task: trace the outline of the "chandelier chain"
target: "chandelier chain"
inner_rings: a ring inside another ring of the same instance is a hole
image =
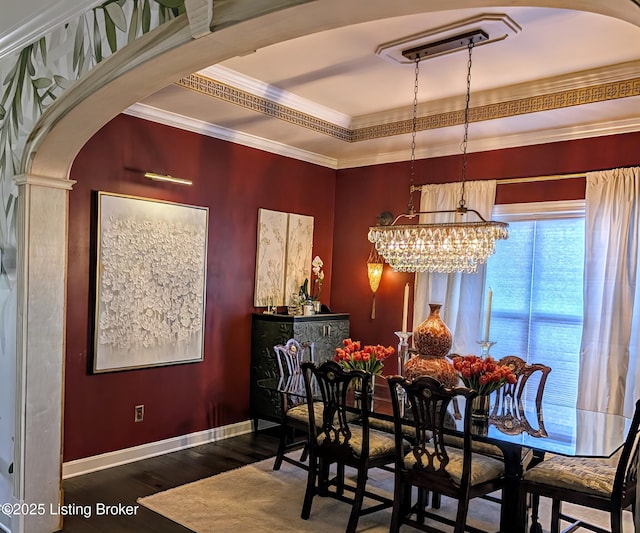
[[[461,181],[462,183],[461,198],[459,202],[459,208],[465,208],[466,204],[465,195],[465,184],[467,169],[467,154],[468,138],[469,120],[470,98],[471,78],[472,56],[472,50],[474,46],[473,40],[470,40],[468,44],[467,78],[464,117],[464,132],[462,146],[463,155]]]
[[[414,188],[415,162],[415,148],[416,144],[417,122],[418,93],[419,75],[419,67],[420,57],[418,56],[415,60],[414,96],[413,101],[412,126],[411,146],[410,167],[410,184],[409,191],[408,212],[413,214],[414,210],[413,193]]]

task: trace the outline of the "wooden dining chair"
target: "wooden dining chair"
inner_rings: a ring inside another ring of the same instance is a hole
[[[302,367],[309,407],[319,396],[322,404],[321,416],[319,421],[315,409],[309,408],[309,464],[307,484],[301,515],[304,520],[309,519],[314,495],[329,496],[351,504],[351,511],[346,529],[347,533],[354,533],[360,516],[393,506],[390,499],[367,490],[366,485],[369,469],[392,464],[395,459],[396,442],[394,435],[369,428],[369,396],[368,385],[371,375],[359,370],[346,371],[334,361],[326,361],[317,367],[312,363],[304,363]],[[362,399],[359,403],[357,420],[353,418],[353,404],[349,387],[357,379],[362,380]],[[345,467],[353,467],[356,471],[355,485],[345,482]],[[363,504],[365,496],[377,502],[364,509]],[[335,464],[335,476],[330,479],[330,469]]]
[[[538,363],[528,363],[523,359],[514,355],[510,355],[502,358],[497,362],[500,365],[508,366],[516,376],[517,380],[514,384],[506,383],[500,390],[500,395],[503,400],[509,399],[514,403],[521,402],[525,387],[530,378],[539,372],[541,374],[536,391],[536,396],[535,401],[537,406],[541,405],[545,386],[548,376],[552,369],[549,366]]]
[[[434,378],[424,376],[411,381],[399,376],[388,378],[396,427],[395,435],[397,448],[396,455],[394,501],[390,533],[398,532],[401,524],[406,524],[423,531],[440,531],[430,524],[425,524],[425,517],[454,527],[454,533],[473,529],[466,525],[466,520],[469,500],[502,488],[504,481],[504,463],[499,459],[472,452],[471,421],[470,401],[478,395],[476,391],[463,387],[447,388]],[[432,491],[458,500],[457,513],[454,521],[426,510],[420,498],[420,492]],[[449,431],[446,426],[450,405],[454,398],[464,404],[463,414],[464,432],[461,448],[447,444],[445,437]],[[415,424],[415,435],[410,452],[404,453],[401,443],[401,428],[403,421],[400,410],[400,390],[405,393]],[[418,487],[418,502],[414,505],[412,501],[412,487]]]
[[[302,362],[315,360],[314,343],[302,343],[292,338],[284,344],[273,346],[280,378],[280,433],[278,449],[274,463],[273,470],[279,470],[283,461],[306,468],[304,464],[307,458],[308,410],[301,366]],[[286,454],[302,448],[302,454],[299,461],[286,455]]]
[[[542,407],[542,400],[548,376],[552,369],[548,366],[537,363],[530,364],[520,357],[513,355],[508,355],[497,361],[499,365],[508,366],[515,375],[517,379],[515,383],[507,383],[496,392],[493,401],[493,406],[489,418],[489,423],[495,426],[504,433],[514,435],[522,433],[526,433],[534,437],[543,437],[547,435],[544,423]],[[525,413],[523,405],[523,396],[526,390],[526,386],[531,378],[530,386],[535,385],[535,380],[538,380],[535,390],[536,421],[529,420]],[[521,461],[523,470],[533,467],[544,459],[544,454],[525,447],[521,453]],[[502,457],[502,452],[497,446],[484,443],[479,443],[474,446],[474,451],[496,457]],[[539,499],[534,496],[528,504],[532,508],[532,512],[537,514],[539,507]],[[485,495],[484,499],[500,503],[502,499],[493,495]]]
[[[638,450],[640,439],[640,400],[636,402],[634,415],[623,447],[610,458],[567,457],[556,455],[544,461],[527,471],[522,482],[522,489],[536,497],[547,497],[552,499],[551,533],[559,533],[561,521],[567,521],[572,524],[563,531],[574,531],[581,527],[600,533],[609,533],[604,529],[562,513],[562,501],[608,512],[610,516],[611,533],[622,533],[622,510],[631,507],[637,528],[635,503],[638,468]],[[531,533],[543,533],[536,512],[532,516]]]

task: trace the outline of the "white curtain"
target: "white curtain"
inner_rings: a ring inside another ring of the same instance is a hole
[[[477,342],[481,337],[481,326],[483,315],[483,290],[485,278],[485,265],[480,265],[476,274],[465,274],[417,273],[414,291],[414,322],[413,329],[429,315],[429,303],[442,303],[441,317],[452,333],[453,343],[451,352],[463,355],[473,353],[478,354],[480,350]],[[420,211],[449,210],[458,207],[461,191],[461,182],[438,185],[422,185]],[[492,210],[495,202],[496,180],[479,180],[465,183],[465,194],[466,206],[477,211],[487,220],[491,219]],[[421,215],[420,223],[445,222],[454,221],[455,214],[440,214],[436,215]],[[472,212],[466,215],[468,221],[476,221],[477,217]]]
[[[638,358],[640,345],[638,336],[640,309],[640,288],[637,283],[638,271],[638,235],[640,220],[640,167],[587,173],[586,179],[585,253],[584,294],[584,319],[578,391],[578,408],[631,416],[640,391],[640,380]]]

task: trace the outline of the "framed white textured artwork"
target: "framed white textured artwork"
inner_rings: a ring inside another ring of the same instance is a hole
[[[282,306],[289,304],[292,292],[297,294],[305,278],[310,278],[313,237],[313,216],[308,216],[276,211],[260,208],[258,212],[258,229],[256,259],[256,274],[254,296],[254,307]]]
[[[285,293],[287,300],[284,304],[290,304],[289,299],[293,293],[298,293],[300,287],[304,282],[305,278],[311,280],[310,278],[312,255],[314,220],[312,216],[293,214],[289,214],[289,219],[287,237],[287,250],[285,276]]]
[[[270,305],[284,306],[285,268],[287,236],[288,213],[259,208],[258,213],[258,238],[256,256],[256,274],[254,294],[254,307],[266,307]]]
[[[96,260],[96,282],[93,372],[96,373],[201,361],[203,357],[207,252],[208,208],[108,193],[99,191],[98,198]]]

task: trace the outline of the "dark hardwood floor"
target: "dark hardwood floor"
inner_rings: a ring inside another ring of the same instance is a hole
[[[136,499],[143,497],[274,456],[277,448],[277,429],[272,428],[253,434],[244,435],[84,475],[68,479],[63,482],[64,505],[75,514],[64,518],[62,532],[71,533],[187,533],[191,531],[137,504]],[[135,515],[96,516],[97,504],[138,506]],[[90,510],[89,517],[85,518],[83,510]]]

